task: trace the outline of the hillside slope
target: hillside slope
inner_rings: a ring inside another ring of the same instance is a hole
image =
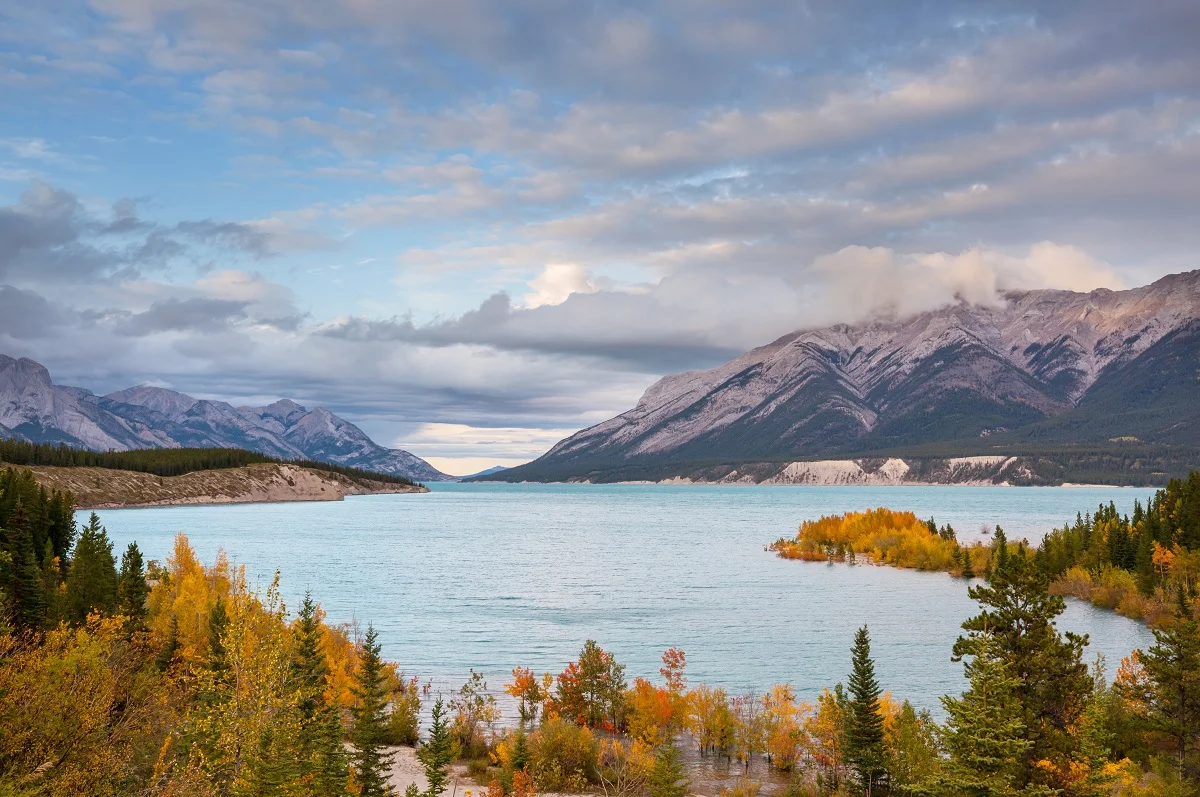
[[[59,443],[99,451],[186,447],[209,448],[244,448],[282,459],[308,459],[407,477],[416,481],[438,481],[450,478],[407,451],[379,446],[355,425],[320,407],[310,411],[291,400],[281,400],[264,407],[236,407],[225,402],[201,400],[164,388],[142,385],[98,397],[86,389],[54,385],[46,368],[37,362],[0,355],[0,437],[38,442]]]
[[[90,467],[28,467],[37,481],[48,489],[66,490],[74,494],[78,509],[147,506],[341,500],[350,495],[429,492],[427,488],[355,479],[340,474],[310,469],[288,464],[254,464],[245,467],[197,471],[178,476],[162,477],[146,473]]]
[[[505,480],[607,479],[638,471],[664,477],[694,473],[700,465],[797,460],[922,450],[935,445],[959,455],[1037,453],[1048,447],[1089,445],[1103,449],[1116,444],[1200,445],[1200,270],[1166,277],[1149,286],[1125,291],[1098,290],[1088,293],[1044,290],[1008,293],[996,306],[955,305],[909,318],[795,332],[714,369],[669,375],[650,387],[632,410],[564,439],[538,460],[498,475]]]

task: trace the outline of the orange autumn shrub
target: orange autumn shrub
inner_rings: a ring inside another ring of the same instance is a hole
[[[955,541],[940,537],[911,512],[898,512],[883,507],[862,512],[850,512],[840,516],[826,516],[814,521],[805,521],[794,539],[782,539],[770,546],[780,557],[813,561],[840,560],[863,555],[873,562],[923,570],[954,572],[962,570],[955,551],[962,551]],[[964,551],[975,561],[980,557],[973,547]]]
[[[671,692],[665,688],[655,686],[643,678],[635,678],[633,686],[627,690],[625,698],[628,715],[626,721],[628,734],[635,739],[639,739],[652,746],[656,746],[667,740],[674,716],[674,703]]]

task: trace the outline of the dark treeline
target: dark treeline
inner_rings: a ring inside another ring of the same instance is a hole
[[[1054,590],[1085,599],[1130,616],[1154,622],[1160,617],[1169,615],[1180,591],[1191,601],[1197,597],[1197,578],[1200,574],[1200,470],[1183,479],[1171,480],[1165,489],[1157,491],[1145,507],[1136,501],[1132,515],[1119,515],[1114,504],[1098,507],[1094,514],[1077,516],[1075,522],[1045,536],[1033,555],[1035,565],[1055,581]]]
[[[853,561],[857,557],[901,567],[948,572],[961,577],[989,576],[994,563],[1004,557],[1028,558],[1031,565],[1048,578],[1052,593],[1077,597],[1153,625],[1173,615],[1180,589],[1192,601],[1200,589],[1200,470],[1157,490],[1145,506],[1135,500],[1132,515],[1121,515],[1112,502],[1046,535],[1037,547],[1009,540],[999,526],[989,538],[961,544],[953,528],[917,519],[912,513],[881,509],[825,517],[802,524],[796,537],[777,540],[771,547],[782,557],[815,561]]]
[[[117,452],[97,452],[58,445],[0,439],[0,462],[23,466],[92,467],[141,472],[167,477],[199,471],[233,468],[265,463],[279,464],[285,462],[316,470],[339,474],[355,480],[366,480],[415,486],[414,482],[404,477],[310,460],[283,460],[245,449],[211,448],[141,449]]]

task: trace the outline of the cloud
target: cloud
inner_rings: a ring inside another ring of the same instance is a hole
[[[138,218],[136,202],[118,199],[104,215],[86,207],[74,193],[36,180],[14,205],[0,206],[0,279],[22,279],[35,283],[50,283],[63,278],[75,280],[125,279],[145,271],[163,269],[179,258],[207,250],[238,253],[260,258],[269,253],[268,234],[238,222],[182,221],[168,226]]]
[[[560,304],[573,294],[593,293],[598,290],[590,270],[581,264],[573,263],[552,263],[546,265],[540,274],[528,282],[534,292],[524,295],[525,307],[532,308],[547,305]]]
[[[63,314],[60,308],[52,304],[39,294],[6,285],[0,285],[0,336],[7,335],[17,339],[35,339],[48,337],[53,329],[62,323]]]
[[[1121,288],[1121,279],[1113,268],[1076,248],[1041,241],[1021,256],[975,248],[952,254],[943,252],[906,254],[888,248],[852,246],[818,257],[791,281],[767,274],[691,269],[669,274],[651,286],[595,288],[579,268],[547,268],[535,281],[538,292],[523,306],[515,306],[506,293],[496,293],[463,315],[421,325],[405,317],[381,321],[358,317],[333,320],[319,327],[318,335],[352,341],[369,342],[389,341],[437,347],[472,345],[505,350],[608,359],[647,372],[712,365],[788,332],[880,317],[905,317],[961,301],[984,305],[999,304],[1007,290],[1041,288],[1088,290],[1098,287]]]
[[[195,331],[208,333],[227,329],[231,323],[245,319],[248,302],[202,298],[177,299],[173,298],[153,303],[148,310],[131,315],[116,326],[118,334],[136,336],[165,332]]]

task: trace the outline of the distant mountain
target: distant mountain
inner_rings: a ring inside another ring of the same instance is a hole
[[[632,410],[564,439],[538,460],[505,472],[504,480],[615,479],[639,473],[661,478],[687,474],[716,463],[768,462],[940,449],[970,455],[1061,446],[1141,444],[1200,447],[1200,270],[1166,277],[1149,286],[1125,291],[1098,290],[1088,293],[1051,290],[1012,292],[996,307],[960,304],[904,319],[797,331],[714,369],[669,375],[650,387]],[[758,468],[761,478],[771,478],[771,468]]]
[[[488,476],[499,473],[508,469],[503,466],[493,466],[472,474],[459,477],[459,480],[481,479]]]
[[[285,398],[265,407],[235,407],[225,402],[200,400],[172,390],[144,385],[98,396],[85,389],[54,385],[46,368],[33,360],[0,356],[0,437],[71,445],[94,450],[126,450],[139,448],[220,447],[246,448],[284,459],[310,459],[403,476],[418,481],[437,481],[451,478],[406,451],[379,446],[356,426],[321,407],[311,411]]]

